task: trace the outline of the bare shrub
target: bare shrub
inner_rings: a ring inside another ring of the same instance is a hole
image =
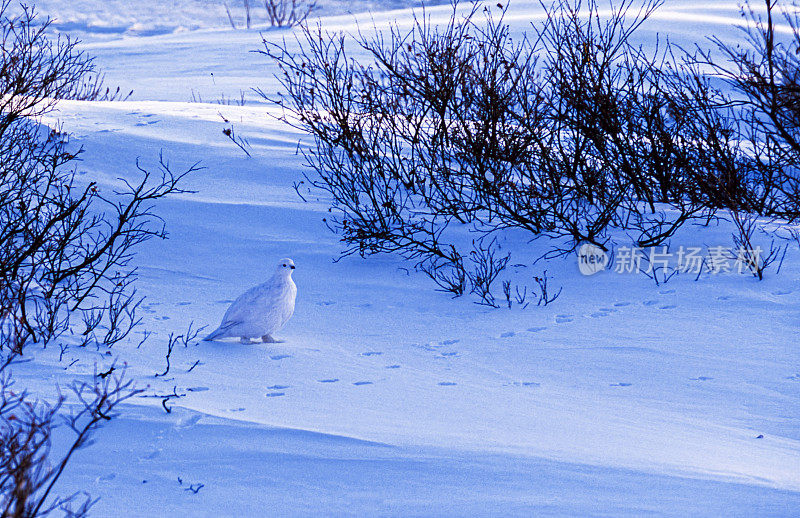
[[[440,290],[452,294],[455,298],[467,292],[477,295],[479,300],[475,303],[492,307],[498,307],[493,291],[493,287],[499,276],[506,268],[510,259],[510,254],[499,254],[499,248],[496,243],[496,239],[492,239],[486,244],[480,241],[472,243],[472,249],[466,258],[462,257],[454,246],[450,246],[449,257],[443,258],[436,256],[426,258],[419,263],[418,268],[427,275],[438,285]]]
[[[268,19],[271,25],[275,27],[290,27],[302,24],[316,8],[317,4],[316,0],[264,0],[266,10]]]
[[[572,245],[565,250],[571,251],[578,242],[589,242],[606,250],[609,229],[631,230],[637,246],[646,247],[661,244],[688,220],[707,217],[709,208],[686,195],[690,181],[699,173],[686,133],[686,122],[676,104],[674,86],[666,67],[672,57],[668,48],[646,52],[630,43],[632,35],[661,3],[646,2],[637,7],[630,1],[621,3],[611,14],[603,16],[597,3],[561,3],[547,9],[547,22],[535,28],[542,58],[543,80],[550,100],[547,105],[548,132],[540,152],[541,160],[535,165],[544,173],[539,182],[543,199],[548,201],[545,229],[549,235],[569,237]]]
[[[692,115],[692,141],[699,143],[697,157],[703,164],[704,175],[697,179],[695,193],[704,203],[728,210],[734,227],[733,245],[742,257],[738,257],[757,278],[762,279],[766,268],[784,255],[786,249],[771,240],[769,248],[760,255],[753,240],[756,233],[766,233],[759,220],[778,226],[794,222],[800,217],[800,89],[800,18],[796,10],[782,5],[778,0],[765,0],[764,17],[748,3],[741,10],[747,24],[742,28],[745,44],[733,46],[713,37],[714,49],[701,49],[684,60],[688,77],[682,79],[685,103],[683,109]],[[707,73],[709,69],[727,85],[725,90],[713,84]],[[780,21],[790,28],[788,33],[777,30]]]
[[[640,273],[651,279],[657,287],[668,282],[674,277],[680,273],[680,269],[673,267],[668,264],[668,259],[670,256],[670,246],[667,244],[660,247],[653,247],[649,249],[649,253],[644,253],[640,254],[638,249],[634,251],[636,259],[634,263]]]
[[[119,405],[139,392],[123,374],[103,376],[95,373],[92,382],[74,382],[70,387],[71,398],[62,394],[52,405],[31,397],[24,391],[15,391],[10,373],[7,369],[0,377],[0,508],[4,517],[41,517],[58,510],[69,516],[85,516],[95,501],[87,494],[78,493],[66,496],[55,496],[53,490],[75,452],[90,445],[93,437],[103,423],[116,417]],[[59,426],[67,428],[74,434],[65,451],[53,452],[52,439]]]
[[[548,283],[549,279],[547,273],[547,269],[540,276],[534,276],[534,280],[538,287],[537,306],[547,306],[558,298],[562,292],[563,288],[559,288],[557,292],[553,293],[550,289]]]
[[[347,246],[343,254],[396,253],[414,262],[444,290],[460,296],[481,273],[465,265],[468,254],[457,234],[465,228],[488,239],[510,229],[521,229],[535,237],[557,237],[547,257],[573,251],[578,243],[588,242],[608,251],[613,231],[625,231],[639,248],[663,244],[688,222],[709,223],[723,207],[793,219],[797,200],[796,159],[791,138],[797,128],[796,114],[797,46],[769,46],[774,31],[760,29],[755,38],[776,63],[772,72],[752,54],[724,48],[737,67],[716,66],[707,52],[679,59],[667,44],[646,51],[633,43],[632,36],[662,2],[625,0],[607,14],[595,0],[583,2],[568,0],[544,6],[546,20],[527,34],[513,37],[503,19],[506,7],[477,4],[462,9],[456,1],[448,23],[432,24],[424,9],[409,31],[396,26],[374,35],[327,33],[320,27],[303,29],[298,52],[265,41],[264,53],[276,61],[285,93],[272,100],[284,107],[284,120],[315,138],[305,153],[308,170],[304,181],[333,199],[327,223]],[[711,64],[741,92],[735,100],[720,92],[704,72],[702,64]],[[755,66],[758,83],[771,92],[750,100],[753,78],[741,75]],[[486,289],[473,290],[485,303]],[[797,18],[785,15],[796,28]]]
[[[317,8],[317,4],[316,0],[264,0],[264,6],[266,17],[266,21],[273,27],[291,27],[303,24],[307,19]],[[245,28],[250,29],[252,25],[252,17],[253,11],[250,0],[242,0],[245,19]],[[229,23],[234,30],[238,28],[227,2],[223,2]]]
[[[748,1],[741,10],[748,23],[743,29],[746,45],[731,46],[713,37],[720,58],[710,51],[699,51],[700,62],[709,66],[731,86],[736,94],[734,99],[740,107],[743,118],[751,128],[752,133],[742,133],[752,143],[759,142],[767,146],[795,169],[798,165],[800,149],[800,15],[795,6],[783,5],[780,0],[765,0],[765,18],[759,15]],[[797,202],[797,178],[778,177],[770,180],[782,194]],[[788,35],[780,33],[777,24],[781,21],[791,29]],[[789,185],[784,185],[784,181],[789,181]]]
[[[171,356],[175,346],[179,344],[183,345],[184,348],[188,348],[189,344],[195,341],[200,333],[204,330],[206,326],[193,329],[194,322],[191,322],[188,327],[187,331],[181,334],[170,333],[167,340],[166,367],[164,372],[155,374],[155,377],[162,377],[167,375],[171,368]]]
[[[268,43],[264,52],[278,62],[286,94],[275,100],[287,110],[286,120],[313,135],[316,143],[305,155],[312,173],[306,182],[332,195],[332,216],[326,221],[350,247],[344,253],[398,253],[423,265],[428,273],[463,267],[462,253],[454,250],[447,228],[466,224],[484,236],[515,227],[539,236],[568,237],[572,244],[588,241],[604,248],[609,228],[634,229],[641,247],[661,243],[687,220],[708,216],[709,209],[686,195],[686,182],[697,175],[694,161],[682,144],[682,121],[675,116],[668,83],[659,67],[668,53],[656,51],[649,55],[629,42],[631,35],[659,4],[647,2],[630,17],[632,2],[626,1],[609,17],[602,18],[597,3],[560,3],[546,7],[546,23],[533,28],[535,37],[512,38],[503,18],[506,8],[483,8],[484,23],[478,23],[480,3],[463,12],[455,2],[452,17],[443,27],[431,24],[424,11],[409,32],[396,27],[373,37],[323,33],[322,28],[305,29],[300,54]],[[454,294],[462,293],[460,275],[446,274],[437,281]],[[371,58],[358,62],[348,57],[348,45],[354,45]]]
[[[77,496],[59,497],[52,490],[75,451],[88,445],[97,428],[114,417],[116,407],[136,392],[130,382],[113,374],[115,367],[94,376],[92,383],[77,382],[70,387],[75,400],[68,413],[63,396],[50,405],[21,389],[12,389],[11,365],[30,345],[56,343],[63,353],[72,344],[106,350],[127,337],[138,324],[137,309],[141,300],[134,287],[135,273],[131,263],[136,246],[153,237],[165,237],[163,222],[153,213],[153,201],[181,190],[177,184],[186,173],[174,174],[162,156],[158,174],[139,167],[137,180],[119,179],[119,188],[103,187],[93,181],[82,181],[73,167],[82,150],[69,142],[69,134],[42,124],[40,118],[50,112],[60,99],[94,100],[115,98],[100,82],[91,61],[69,38],[49,39],[45,30],[50,21],[39,22],[32,10],[23,7],[18,15],[11,14],[8,1],[0,4],[1,63],[0,68],[0,504],[3,516],[40,517],[58,509],[69,515],[84,516],[93,501],[88,497],[79,504]],[[52,452],[50,440],[61,419],[76,434],[67,453]]]
[[[227,2],[223,2],[228,19],[231,26],[235,31],[237,28],[236,24],[234,20],[230,10],[227,4]]]
[[[303,53],[291,53],[278,46],[268,46],[265,52],[275,58],[281,67],[287,95],[279,101],[287,108],[287,122],[297,124],[315,137],[315,146],[305,155],[315,174],[306,176],[307,184],[332,194],[334,206],[326,222],[349,246],[345,254],[397,253],[413,261],[455,296],[465,292],[464,257],[470,250],[461,251],[446,233],[451,224],[482,223],[478,215],[487,211],[493,225],[496,220],[495,199],[487,195],[493,172],[501,176],[496,164],[525,151],[525,130],[515,130],[516,124],[502,109],[492,117],[484,113],[497,103],[498,90],[486,87],[486,81],[494,81],[509,98],[502,101],[527,106],[518,99],[531,91],[518,81],[515,89],[495,74],[512,74],[522,82],[528,76],[514,68],[496,66],[515,61],[507,54],[522,51],[522,45],[511,48],[507,28],[497,24],[492,35],[472,38],[472,18],[479,9],[477,5],[462,18],[455,13],[446,27],[433,26],[424,17],[418,18],[410,36],[396,27],[387,36],[361,37],[355,42],[375,60],[362,64],[348,58],[345,35],[325,35],[320,28],[306,29]],[[519,219],[533,231],[540,231],[536,210],[526,211]],[[483,141],[486,131],[506,140]],[[479,121],[495,121],[491,128],[483,127]]]
[[[779,272],[788,248],[788,242],[781,246],[780,242],[776,243],[776,239],[771,237],[758,222],[758,217],[752,214],[735,211],[731,211],[732,220],[735,231],[732,235],[734,257],[731,258],[740,263],[743,270],[748,271],[755,277],[762,281],[767,269],[777,261],[777,272]],[[757,233],[770,238],[768,249],[763,249],[756,239]]]
[[[95,182],[79,183],[70,166],[82,151],[69,143],[69,135],[41,125],[38,119],[53,108],[58,99],[96,99],[103,86],[86,89],[85,77],[94,72],[91,59],[75,49],[75,42],[68,39],[48,40],[33,12],[25,8],[19,16],[9,16],[6,3],[0,7],[0,31],[3,35],[3,62],[0,72],[0,266],[0,350],[19,355],[28,342],[46,343],[59,337],[72,328],[73,322],[80,321],[85,345],[92,341],[109,346],[124,338],[136,321],[137,299],[131,285],[133,274],[128,268],[134,247],[147,239],[165,236],[163,225],[152,212],[151,202],[170,193],[181,192],[177,184],[186,173],[174,174],[162,158],[158,175],[139,167],[140,177],[134,182],[122,179],[120,189],[105,192]]]
[[[454,297],[459,297],[464,294],[467,287],[467,272],[464,264],[463,259],[453,246],[451,249],[451,257],[445,260],[439,257],[432,257],[419,263],[418,268],[434,281],[438,286],[440,291],[451,293]]]
[[[473,266],[466,274],[470,287],[471,292],[479,297],[479,304],[495,307],[499,307],[496,303],[492,288],[499,275],[506,267],[510,259],[510,254],[498,255],[498,249],[496,245],[496,240],[492,239],[486,246],[480,243],[473,243],[473,249],[470,253],[470,259]]]

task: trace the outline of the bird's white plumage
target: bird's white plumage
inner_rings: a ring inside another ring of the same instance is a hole
[[[267,282],[250,289],[238,297],[231,305],[225,314],[219,328],[206,337],[206,341],[233,337],[248,341],[252,339],[261,339],[268,342],[274,341],[272,334],[282,328],[293,314],[297,289],[291,276],[295,266],[291,259],[282,259],[273,275]]]

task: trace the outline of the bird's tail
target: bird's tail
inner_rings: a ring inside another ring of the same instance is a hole
[[[224,321],[218,328],[203,339],[205,341],[211,341],[216,340],[221,338],[225,338],[233,336],[230,332],[233,328],[237,326],[238,322],[232,321]]]
[[[227,329],[220,327],[211,333],[202,340],[207,341],[212,341],[217,340],[217,339],[226,337],[226,333]]]

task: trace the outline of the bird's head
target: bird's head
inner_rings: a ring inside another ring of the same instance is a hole
[[[289,258],[283,258],[278,264],[276,270],[276,275],[283,277],[290,277],[295,267],[294,261]]]

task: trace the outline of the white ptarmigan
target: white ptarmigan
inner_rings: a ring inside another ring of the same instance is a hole
[[[204,340],[211,341],[223,338],[240,338],[244,344],[259,338],[266,343],[277,343],[272,334],[282,328],[290,318],[294,311],[297,288],[291,276],[296,266],[291,259],[286,258],[280,261],[273,276],[266,282],[250,289],[238,297],[228,309],[219,328],[207,336]]]

